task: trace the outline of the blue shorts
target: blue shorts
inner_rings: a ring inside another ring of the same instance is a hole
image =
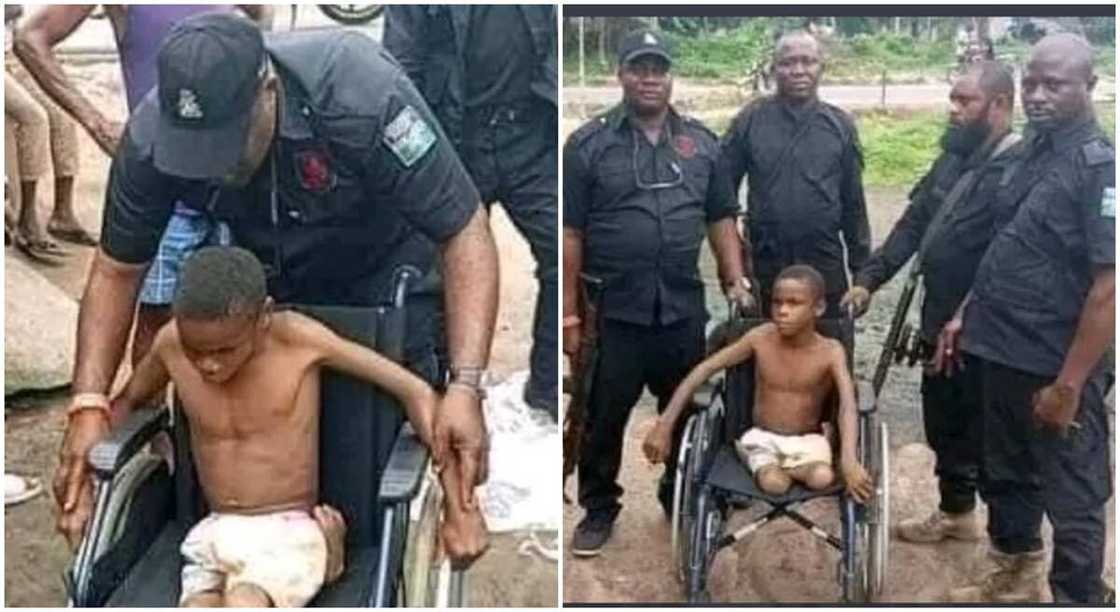
[[[182,264],[187,256],[203,246],[222,244],[230,244],[228,227],[223,223],[214,221],[206,215],[189,210],[184,210],[176,206],[159,244],[157,252],[145,276],[139,297],[139,303],[148,305],[169,306],[173,301]]]

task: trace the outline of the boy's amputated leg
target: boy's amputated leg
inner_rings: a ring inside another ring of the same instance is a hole
[[[835,473],[830,464],[821,462],[814,462],[786,470],[786,472],[791,479],[803,485],[810,490],[819,490],[824,489],[832,485],[835,480]]]
[[[790,475],[776,464],[772,464],[759,468],[756,472],[756,482],[760,490],[770,495],[781,495],[786,493],[792,485],[793,481]]]

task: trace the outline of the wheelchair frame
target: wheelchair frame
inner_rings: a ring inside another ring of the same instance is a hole
[[[731,431],[727,406],[733,392],[728,372],[708,383],[693,395],[693,403],[700,409],[687,420],[679,447],[672,519],[672,545],[678,577],[685,584],[689,603],[708,603],[707,574],[718,552],[744,539],[774,519],[785,516],[839,551],[838,576],[845,603],[876,601],[884,591],[889,543],[889,438],[887,426],[877,420],[877,401],[870,384],[861,380],[857,385],[859,459],[875,479],[875,495],[867,505],[860,505],[846,495],[840,484],[821,491],[809,491],[797,485],[781,497],[766,495],[753,486],[753,474],[748,474],[754,490],[749,493],[724,489],[708,481],[721,453],[729,452],[733,438],[743,432]],[[825,530],[796,510],[805,501],[827,496],[837,497],[840,506],[841,530],[839,537]],[[724,526],[732,510],[732,503],[744,496],[767,503],[770,510],[732,533],[725,533]],[[840,322],[849,338],[854,338],[851,319]],[[760,318],[742,321],[745,331],[763,322]],[[846,347],[851,361],[851,347]]]
[[[90,452],[89,462],[94,480],[94,511],[73,563],[64,576],[67,587],[69,605],[79,607],[104,606],[104,602],[94,600],[91,582],[95,562],[112,546],[117,522],[128,518],[126,511],[109,517],[110,505],[122,506],[139,489],[123,485],[138,485],[139,480],[130,481],[126,476],[129,471],[144,471],[145,467],[136,468],[140,451],[160,432],[172,433],[174,415],[166,405],[156,409],[135,410]],[[398,432],[378,484],[377,503],[382,509],[380,542],[377,565],[368,580],[374,587],[366,603],[367,608],[401,604],[404,596],[402,568],[409,529],[409,506],[420,492],[430,454],[406,419]],[[397,271],[393,281],[392,302],[389,306],[369,307],[381,317],[400,317],[399,331],[386,339],[384,353],[398,362],[402,356],[405,297],[410,282],[419,276],[419,271],[407,266]],[[449,584],[449,603],[455,607],[461,606],[464,599],[464,571],[452,571]],[[145,478],[153,470],[147,470],[139,478]]]

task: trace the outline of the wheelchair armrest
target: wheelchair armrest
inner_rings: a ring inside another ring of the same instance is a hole
[[[877,411],[877,400],[871,383],[867,381],[859,381],[857,388],[858,414],[865,415],[873,413]]]
[[[378,498],[381,503],[394,503],[406,501],[412,498],[418,493],[425,471],[430,452],[424,445],[410,424],[406,422],[402,427],[394,445],[386,467],[383,473],[379,489]]]
[[[130,413],[123,423],[111,430],[106,439],[95,445],[90,451],[89,461],[99,479],[110,480],[123,465],[138,452],[142,446],[169,423],[169,411],[165,406],[157,409],[139,409]]]

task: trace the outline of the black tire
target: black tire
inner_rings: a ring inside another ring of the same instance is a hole
[[[384,5],[338,5],[322,4],[316,6],[328,17],[337,22],[347,25],[361,25],[370,22],[379,16],[384,9]]]
[[[708,487],[701,487],[695,501],[696,518],[694,522],[688,578],[688,603],[709,603],[711,598],[707,588],[708,571],[716,538],[720,535],[720,524],[721,516]]]
[[[690,541],[693,534],[694,504],[694,489],[695,473],[698,468],[698,463],[695,443],[698,439],[695,434],[698,427],[702,427],[705,421],[700,413],[690,417],[686,424],[678,456],[676,481],[674,487],[673,515],[671,519],[672,545],[678,579],[683,583],[687,582],[691,548]]]

